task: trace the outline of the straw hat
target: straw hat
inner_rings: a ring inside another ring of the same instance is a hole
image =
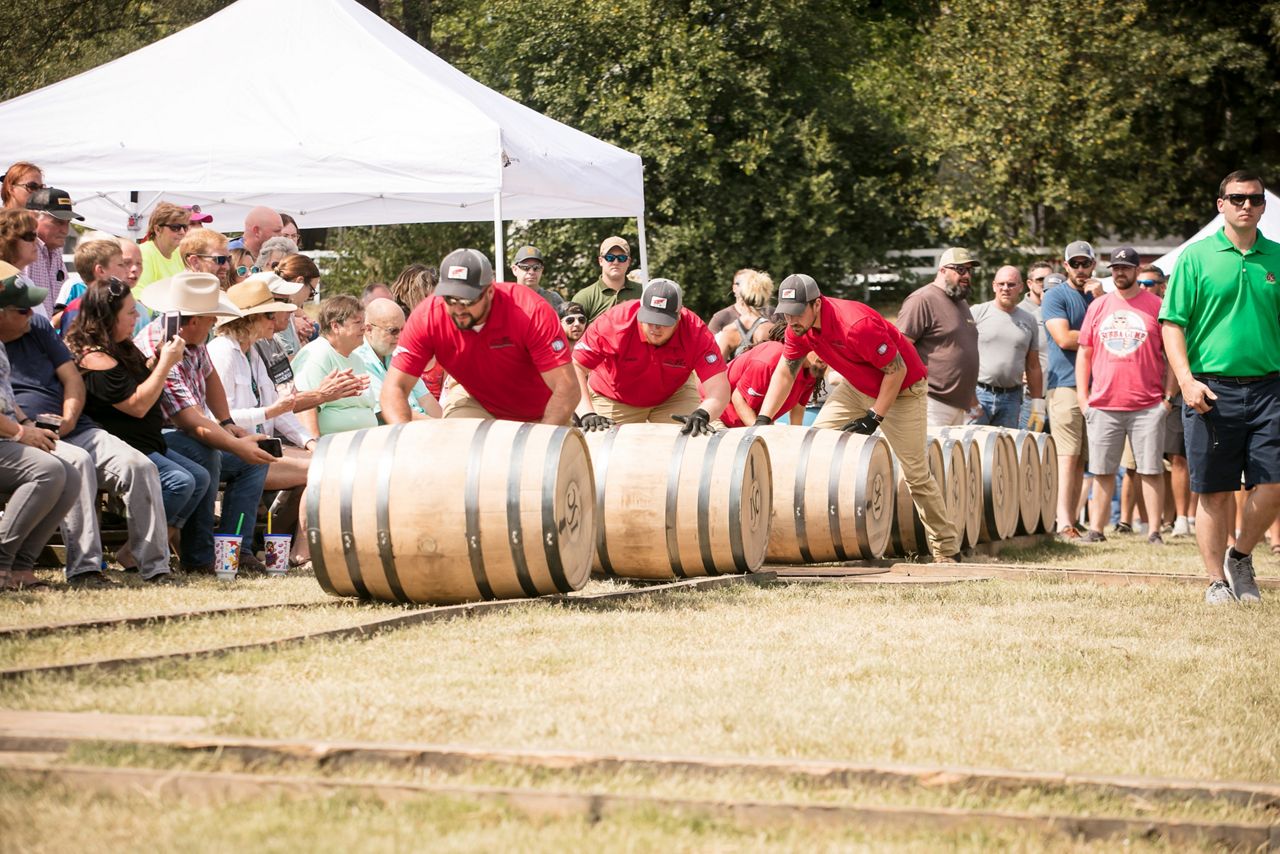
[[[185,271],[163,280],[157,281],[144,289],[140,298],[147,307],[158,313],[178,312],[186,316],[214,315],[234,318],[241,316],[241,312],[220,289],[218,277],[212,274],[189,271]]]
[[[250,277],[228,289],[226,295],[239,310],[241,317],[248,317],[253,315],[278,312],[293,312],[298,308],[293,303],[275,300],[265,276],[260,273]],[[217,326],[220,327],[238,318],[232,317],[219,319]],[[275,277],[275,273],[268,276]]]

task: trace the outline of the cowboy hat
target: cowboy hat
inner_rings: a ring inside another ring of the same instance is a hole
[[[238,317],[242,314],[220,289],[218,276],[207,273],[184,271],[169,278],[158,281],[145,288],[140,299],[149,308],[158,313],[179,313],[185,316],[215,315],[220,316]]]
[[[240,311],[242,317],[275,312],[292,312],[298,309],[293,303],[274,300],[267,278],[280,278],[272,273],[260,273],[249,277],[228,289],[226,296]],[[217,326],[221,327],[237,319],[233,317],[219,319]]]

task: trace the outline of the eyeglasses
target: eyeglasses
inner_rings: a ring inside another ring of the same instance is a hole
[[[162,226],[176,233],[183,233],[189,230],[189,224],[183,223],[169,223]]]
[[[586,320],[584,315],[580,314],[573,314],[571,315],[567,315],[561,319],[564,323],[573,324],[585,324]]]
[[[1072,259],[1067,262],[1068,266],[1073,269],[1085,269],[1093,266],[1095,262],[1091,259]]]
[[[27,182],[23,183],[15,184],[16,187],[21,187],[25,189],[30,193],[33,193],[46,187],[44,184],[35,182]]]
[[[403,330],[404,326],[396,327],[387,327],[376,324],[369,323],[368,325],[373,328],[381,329],[382,330],[392,337],[396,337],[400,335]]]
[[[1149,279],[1137,279],[1137,284],[1143,287],[1154,287],[1159,284],[1159,280]]]
[[[442,297],[447,306],[452,307],[465,308],[469,308],[475,305],[483,299],[485,294],[483,293],[478,297],[471,300],[467,300],[459,298],[446,296]]]
[[[965,265],[945,265],[945,268],[953,271],[960,275],[972,275],[974,267]]]
[[[1232,193],[1222,197],[1231,203],[1234,207],[1242,207],[1247,200],[1254,207],[1260,207],[1265,206],[1266,202],[1265,193],[1242,194],[1238,193]]]
[[[217,255],[211,254],[193,253],[195,256],[213,261],[218,266],[224,265],[230,263],[231,255]]]
[[[255,274],[262,271],[256,266],[249,266],[241,265],[236,268],[237,275],[241,277],[251,274]]]
[[[29,232],[25,232],[17,236],[22,240],[29,242],[34,242],[37,238],[37,233],[33,231]]]
[[[629,260],[629,256],[625,254],[617,254],[609,253],[602,256],[606,262],[626,262]]]
[[[1046,280],[1046,276],[1033,276],[1028,279],[1029,282],[1042,282]]]
[[[993,282],[993,287],[1001,288],[1000,287],[1013,289],[1021,287],[1021,282]]]
[[[516,264],[517,269],[527,272],[541,272],[545,268],[540,264]]]

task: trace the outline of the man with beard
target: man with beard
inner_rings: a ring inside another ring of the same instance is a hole
[[[575,302],[565,302],[560,307],[558,311],[562,328],[570,344],[574,344],[581,339],[587,328],[585,309],[579,304]]]
[[[979,366],[978,332],[966,298],[977,262],[966,249],[954,247],[943,252],[936,278],[907,297],[898,316],[897,324],[908,342],[912,343],[928,370],[928,425],[933,426],[952,426],[976,420],[982,413],[976,395]]]
[[[443,258],[440,267],[440,281],[432,295],[417,305],[402,331],[379,397],[384,421],[390,425],[411,420],[408,397],[418,378],[438,361],[457,384],[448,393],[443,412],[444,417],[499,419],[567,425],[580,398],[580,389],[570,361],[570,349],[554,310],[533,289],[512,283],[495,282],[492,265],[484,255],[475,249],[458,249]]]

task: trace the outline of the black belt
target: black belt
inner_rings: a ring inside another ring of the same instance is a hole
[[[977,386],[989,392],[996,393],[1008,393],[1014,391],[1021,391],[1023,387],[1021,384],[1008,387],[1001,387],[988,384],[978,381]]]
[[[1257,376],[1229,376],[1214,374],[1209,374],[1193,375],[1196,380],[1211,380],[1236,384],[1241,385],[1250,384],[1272,379],[1280,378],[1280,371]]]

